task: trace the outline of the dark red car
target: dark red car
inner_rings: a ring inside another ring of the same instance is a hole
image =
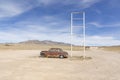
[[[47,51],[41,51],[40,54],[41,57],[54,57],[63,58],[67,58],[68,57],[68,53],[64,51],[60,48],[52,48]]]

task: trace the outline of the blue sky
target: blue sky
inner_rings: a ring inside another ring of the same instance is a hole
[[[119,6],[120,0],[0,0],[0,43],[11,42],[18,42],[28,40],[35,40],[33,39],[42,40],[51,40],[55,41],[62,42],[70,43],[70,16],[71,12],[76,11],[85,11],[86,13],[86,44],[89,45],[97,46],[120,45],[120,4]],[[82,37],[78,36],[74,36],[73,39],[73,44],[77,44],[81,45],[83,40]],[[74,32],[81,34],[81,30],[78,29]]]

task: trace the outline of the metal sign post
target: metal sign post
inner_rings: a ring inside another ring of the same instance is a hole
[[[73,56],[72,52],[73,50],[73,42],[72,44],[73,40],[73,32],[74,34],[73,29],[77,27],[78,28],[82,28],[83,32],[82,35],[83,33],[83,57],[85,58],[86,55],[85,50],[85,44],[86,46],[85,41],[85,12],[71,12],[71,57]],[[74,23],[74,21],[82,21],[81,25],[82,23],[82,26],[80,25],[75,26]],[[73,16],[77,14],[78,15],[82,15],[82,19],[81,17],[75,17]],[[80,34],[79,33],[79,35],[80,35]]]
[[[73,46],[72,41],[73,29],[73,13],[71,13],[71,58],[72,56]]]

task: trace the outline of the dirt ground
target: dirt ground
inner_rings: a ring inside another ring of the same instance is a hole
[[[1,50],[0,53],[0,80],[120,80],[120,53],[114,52],[105,51],[101,50],[91,50],[86,52],[87,56],[92,57],[92,59],[88,60],[82,60],[84,61],[77,59],[73,60],[69,58],[67,59],[49,58],[40,58],[39,55],[40,50]],[[81,56],[83,52],[77,51],[73,51],[73,55],[76,56]],[[70,53],[69,50],[68,52]]]

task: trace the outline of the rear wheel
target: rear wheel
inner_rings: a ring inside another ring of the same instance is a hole
[[[62,55],[60,55],[59,58],[63,59],[65,57]]]

